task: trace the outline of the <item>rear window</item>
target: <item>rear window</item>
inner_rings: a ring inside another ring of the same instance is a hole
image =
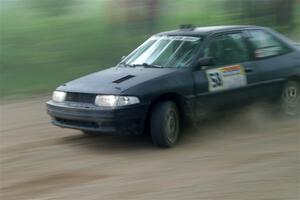
[[[271,34],[265,31],[261,30],[250,30],[249,32],[250,36],[250,40],[254,48],[254,54],[257,59],[267,58],[270,57],[277,56],[285,54],[289,52],[289,49],[276,38]]]

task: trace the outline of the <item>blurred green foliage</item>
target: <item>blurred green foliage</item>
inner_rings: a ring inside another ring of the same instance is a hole
[[[75,0],[27,0],[27,5],[31,8],[33,8],[40,11],[42,15],[43,14],[54,15],[59,15],[64,14],[69,11],[69,8],[73,5],[74,1]]]
[[[87,0],[83,1],[71,0],[0,0],[0,83],[1,99],[8,99],[23,96],[30,96],[35,94],[48,93],[60,84],[82,75],[115,65],[123,55],[127,54],[153,33],[176,28],[179,24],[190,23],[200,26],[212,25],[249,23],[254,24],[270,25],[274,28],[288,33],[293,37],[300,36],[299,26],[300,22],[300,8],[299,3],[293,6],[294,21],[292,27],[282,27],[270,22],[258,23],[264,21],[260,18],[247,20],[240,18],[242,10],[227,9],[226,5],[231,0],[212,0],[208,1],[190,0],[175,1],[171,0],[161,0],[155,21],[155,25],[150,30],[147,20],[134,21],[132,24],[114,5],[109,5],[115,0]],[[140,15],[144,14],[146,10],[141,10]],[[140,16],[135,18],[140,19]]]

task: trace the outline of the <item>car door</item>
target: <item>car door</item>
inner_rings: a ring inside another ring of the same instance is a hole
[[[258,97],[274,97],[279,94],[280,89],[282,84],[289,72],[293,71],[293,67],[295,67],[297,57],[293,56],[292,50],[283,42],[281,40],[271,33],[265,30],[259,29],[247,30],[248,36],[247,38],[250,44],[253,54],[254,60],[254,64],[252,72],[248,78],[252,81],[252,94]]]
[[[223,33],[211,37],[204,47],[202,57],[212,57],[214,61],[213,65],[205,68],[205,67],[198,71],[193,72],[193,76],[195,83],[195,90],[197,102],[196,105],[197,116],[201,118],[204,115],[212,111],[226,108],[230,109],[239,105],[251,97],[247,91],[249,88],[247,87],[249,83],[247,75],[252,73],[253,67],[252,59],[249,47],[242,31],[238,31],[236,32]]]

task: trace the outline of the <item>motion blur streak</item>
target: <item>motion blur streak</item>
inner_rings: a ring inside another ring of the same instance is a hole
[[[83,1],[75,0],[0,0],[0,77],[1,100],[6,100],[48,93],[61,83],[71,80],[82,75],[115,65],[120,60],[121,56],[126,55],[153,33],[175,29],[181,24],[191,23],[200,26],[238,24],[248,24],[269,26],[286,34],[296,40],[300,40],[300,1],[292,0],[211,0],[207,1],[191,0],[87,0]]]
[[[238,24],[248,24],[269,26],[283,33],[296,41],[300,42],[300,0],[179,0],[21,0],[0,0],[0,168],[0,200],[41,200],[64,199],[80,200],[119,199],[164,199],[195,199],[234,200],[283,199],[296,200],[300,199],[299,152],[300,130],[299,119],[284,120],[259,111],[264,106],[252,107],[244,113],[234,114],[202,124],[198,131],[194,130],[183,136],[181,143],[173,149],[163,150],[154,147],[149,138],[139,137],[112,137],[108,136],[92,137],[82,136],[79,131],[59,129],[49,124],[44,103],[48,98],[35,97],[48,94],[62,83],[91,72],[115,65],[123,55],[127,55],[135,47],[154,33],[177,28],[179,24],[191,23],[198,26]]]

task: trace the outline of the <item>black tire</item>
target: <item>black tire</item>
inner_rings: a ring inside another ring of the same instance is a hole
[[[181,125],[180,122],[180,117],[178,109],[175,103],[174,103],[170,101],[165,101],[163,102],[157,103],[154,107],[152,111],[150,122],[151,136],[154,144],[160,147],[167,148],[173,147],[177,142],[180,134]]]
[[[285,83],[281,93],[280,102],[280,107],[283,113],[288,116],[299,116],[300,114],[300,83],[296,81],[287,81],[289,82]]]

